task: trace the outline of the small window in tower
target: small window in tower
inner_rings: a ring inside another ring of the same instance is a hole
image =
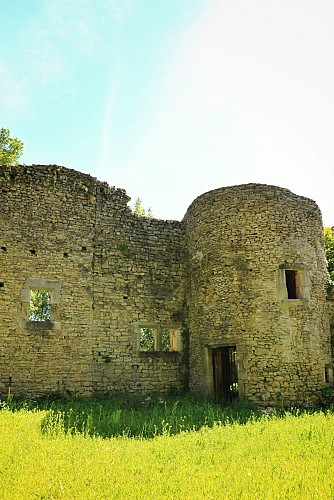
[[[286,304],[299,306],[306,303],[310,300],[311,283],[309,273],[307,267],[302,263],[290,263],[286,262],[280,266],[277,278],[278,292],[278,297],[282,302]]]
[[[325,384],[333,384],[333,369],[331,365],[326,365],[324,371],[324,378]]]
[[[288,295],[288,299],[298,299],[297,286],[297,271],[293,270],[285,270],[286,286]]]
[[[29,321],[50,321],[51,317],[51,295],[49,291],[41,290],[31,290],[30,293],[29,316]]]

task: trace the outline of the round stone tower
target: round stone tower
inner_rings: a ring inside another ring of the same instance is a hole
[[[187,293],[188,320],[190,339],[190,389],[195,392],[215,396],[217,400],[241,397],[267,405],[290,404],[305,404],[314,402],[321,388],[332,379],[329,327],[326,311],[325,283],[326,271],[321,214],[315,202],[278,187],[253,184],[218,189],[201,195],[190,206],[183,221],[187,239],[189,283]]]

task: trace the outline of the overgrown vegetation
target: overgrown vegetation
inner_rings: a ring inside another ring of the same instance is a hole
[[[325,247],[326,251],[327,267],[328,274],[327,287],[327,291],[330,295],[334,290],[334,227],[325,227],[324,229]]]
[[[289,412],[268,415],[259,413],[247,406],[236,406],[225,409],[211,403],[188,398],[176,399],[126,400],[119,398],[103,401],[74,401],[2,402],[0,414],[0,490],[2,499],[59,498],[97,499],[108,498],[177,498],[279,499],[314,498],[333,499],[334,485],[332,467],[334,459],[333,438],[334,416],[333,411]],[[147,431],[153,421],[158,428]],[[136,429],[136,421],[140,422],[141,430]],[[111,435],[119,435],[113,438],[106,438]]]
[[[50,319],[51,307],[50,303],[51,299],[50,292],[42,290],[31,290],[30,295],[29,320],[32,321],[49,321]]]
[[[141,328],[140,339],[140,350],[147,352],[155,350],[155,330],[152,328]],[[168,329],[162,329],[160,333],[160,349],[158,350],[165,351],[170,351],[170,333]]]
[[[74,434],[80,433],[86,436],[96,436],[107,438],[123,436],[141,438],[139,439],[153,438],[160,435],[174,435],[183,432],[196,431],[204,426],[211,427],[228,423],[236,423],[243,424],[250,420],[259,418],[263,414],[246,403],[240,403],[225,407],[206,400],[201,400],[186,394],[183,398],[173,397],[164,398],[157,396],[148,397],[144,399],[134,398],[115,397],[108,399],[93,400],[75,399],[66,401],[54,397],[33,401],[7,401],[2,403],[4,408],[13,411],[33,411],[42,410],[46,412],[41,425],[42,431],[47,434],[67,433]]]
[[[151,218],[153,218],[153,213],[151,208],[145,209],[142,204],[142,200],[138,197],[135,202],[134,206],[133,207],[133,212],[138,215],[141,216],[145,216]]]
[[[23,153],[23,142],[16,138],[12,138],[10,135],[10,129],[0,128],[0,165],[16,165],[19,163],[18,160]]]

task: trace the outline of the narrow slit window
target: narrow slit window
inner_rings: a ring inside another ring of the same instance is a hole
[[[298,298],[297,289],[297,271],[293,270],[285,270],[286,286],[288,295],[288,299],[296,299]]]
[[[51,292],[44,290],[31,290],[30,293],[29,316],[29,321],[50,321],[51,317]]]
[[[327,367],[326,366],[324,370],[324,374],[325,382],[326,384],[330,382],[329,371]]]
[[[333,384],[333,370],[332,366],[326,365],[324,371],[324,378],[325,384]]]

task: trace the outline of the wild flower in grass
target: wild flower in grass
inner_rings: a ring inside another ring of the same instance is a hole
[[[171,425],[167,422],[164,420],[163,419],[161,423],[162,425],[162,435],[165,436],[170,436],[171,432]]]

